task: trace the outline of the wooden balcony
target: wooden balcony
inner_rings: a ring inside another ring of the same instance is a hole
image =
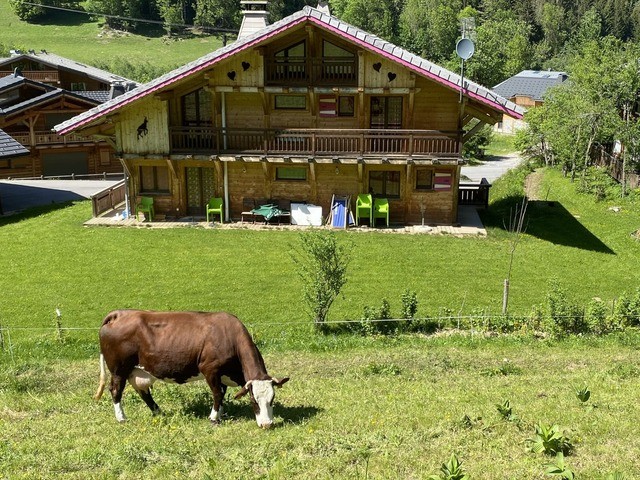
[[[30,133],[25,131],[26,132],[11,132],[10,134],[15,140],[23,145],[28,147],[44,145],[59,144],[81,143],[92,142],[92,140],[86,138],[78,135],[71,134],[63,136],[47,131],[38,131],[34,132],[35,142],[34,146],[31,143],[31,138]]]
[[[307,85],[344,86],[357,86],[357,58],[343,57],[329,57],[317,58],[295,57],[288,57],[284,58],[275,58],[266,62],[265,85]]]
[[[49,84],[56,85],[60,83],[59,72],[56,70],[46,71],[48,70],[34,70],[32,71],[22,71],[21,73],[23,77],[27,79],[44,83]],[[5,76],[13,73],[13,71],[0,71],[0,76]]]
[[[292,155],[326,157],[340,155],[365,156],[443,156],[456,157],[460,155],[459,142],[454,132],[444,132],[429,130],[394,130],[304,129],[222,129],[207,127],[171,127],[171,154],[193,154],[216,155],[225,154]]]

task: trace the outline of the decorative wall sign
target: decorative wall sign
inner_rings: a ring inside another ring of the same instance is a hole
[[[247,62],[243,61],[242,64],[243,71],[247,71],[250,67],[251,66],[249,62]]]
[[[147,128],[148,121],[146,116],[145,115],[143,123],[137,128],[137,138],[138,140],[142,137],[146,136],[148,133],[148,126]]]
[[[232,80],[235,80],[236,74],[235,70],[234,70],[227,73],[228,78]]]
[[[336,102],[336,96],[329,94],[327,95],[319,95],[319,117],[334,117],[337,115]]]
[[[382,64],[380,62],[376,62],[378,63],[373,64],[373,67],[375,71],[379,72],[381,68]]]
[[[395,74],[396,73],[390,72],[387,74],[389,81],[389,82],[394,81],[397,75]]]
[[[449,172],[435,172],[434,179],[434,190],[439,191],[447,191],[451,190],[452,178],[452,174]]]

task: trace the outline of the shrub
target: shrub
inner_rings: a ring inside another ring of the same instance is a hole
[[[391,312],[390,305],[386,298],[382,298],[381,306],[378,308],[367,306],[364,307],[363,317],[361,319],[360,323],[351,324],[363,335],[371,335],[379,333],[385,334],[390,333],[396,327],[395,322],[385,322],[384,320],[391,319]]]
[[[588,332],[588,326],[585,320],[582,309],[576,304],[571,302],[567,297],[566,290],[559,283],[557,279],[552,279],[550,282],[546,300],[546,308],[543,319],[543,326],[545,330],[554,336],[559,337],[571,334],[579,334]]]
[[[593,196],[597,202],[609,198],[620,197],[620,188],[610,175],[602,168],[592,166],[585,169],[581,179],[576,186],[576,191]]]
[[[592,333],[600,335],[611,332],[610,317],[608,314],[608,308],[604,301],[597,298],[593,298],[586,307],[585,315],[585,319],[589,329]]]
[[[308,231],[300,234],[302,252],[292,253],[292,259],[299,268],[298,272],[302,280],[305,303],[316,327],[320,328],[325,322],[330,308],[347,280],[347,269],[350,259],[350,253],[353,245],[340,245],[337,241],[335,234],[331,232],[319,231]]]

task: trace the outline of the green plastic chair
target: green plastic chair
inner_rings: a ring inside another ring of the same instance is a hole
[[[145,219],[152,221],[155,214],[154,207],[154,201],[153,197],[149,197],[141,196],[139,202],[136,207],[136,219],[138,216],[139,212],[145,213]]]
[[[356,201],[356,225],[359,225],[359,220],[361,216],[369,219],[369,223],[372,227],[373,223],[373,203],[371,194],[359,194]],[[361,215],[362,212],[365,215]]]
[[[210,214],[220,214],[220,222],[223,223],[223,199],[218,197],[211,198],[206,207],[206,221],[209,222]]]
[[[386,218],[386,226],[389,227],[389,201],[385,198],[376,198],[374,202],[373,214],[374,220],[374,225],[377,218]]]

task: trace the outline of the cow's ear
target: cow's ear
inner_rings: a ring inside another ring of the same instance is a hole
[[[277,387],[280,387],[289,381],[289,377],[286,377],[281,379],[273,378],[272,381],[273,385]]]
[[[247,382],[242,388],[234,397],[236,399],[240,398],[247,394],[250,390],[249,390],[252,383],[251,379],[250,381]]]
[[[249,389],[245,387],[241,387],[243,388],[234,396],[234,399],[238,399],[246,395],[249,391]]]

